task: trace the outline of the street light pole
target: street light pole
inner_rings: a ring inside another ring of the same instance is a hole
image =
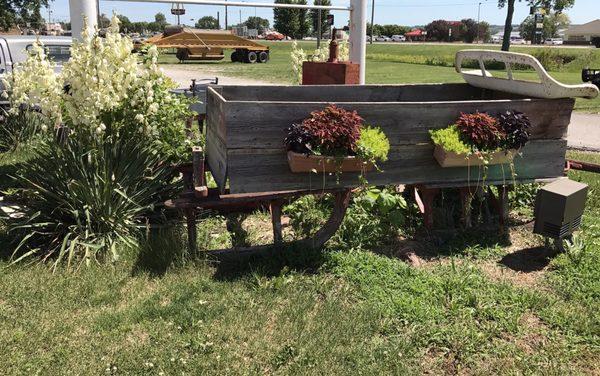
[[[479,2],[478,5],[478,12],[477,29],[477,41],[479,44],[480,40],[480,35],[481,31],[480,26],[480,22],[481,8],[482,2]]]
[[[371,23],[370,40],[370,44],[373,44],[373,36],[374,24],[375,6],[375,0],[372,0],[372,6]]]
[[[225,30],[229,29],[228,28],[228,7],[229,6],[225,5]],[[224,0],[226,1],[228,0]]]

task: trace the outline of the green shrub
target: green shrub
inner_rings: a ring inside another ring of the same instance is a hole
[[[390,143],[386,135],[382,132],[380,128],[366,126],[361,129],[360,137],[357,144],[357,153],[363,160],[374,162],[383,162],[387,161],[390,148]]]
[[[30,111],[25,109],[19,109],[19,111],[15,113],[8,113],[1,109],[0,110],[0,153],[13,151],[20,146],[34,138],[36,134],[38,134],[41,128],[41,114],[34,111]]]
[[[471,148],[468,144],[463,141],[461,133],[456,125],[453,125],[446,128],[434,130],[431,130],[430,133],[432,139],[435,145],[441,146],[444,150],[455,153],[460,154],[468,154],[472,152]]]
[[[56,256],[55,266],[67,259],[69,265],[83,261],[101,260],[110,254],[115,261],[118,257],[118,250],[124,246],[135,246],[145,224],[145,215],[153,211],[155,204],[165,199],[172,190],[173,171],[154,150],[152,143],[131,135],[120,135],[116,137],[109,137],[99,148],[91,149],[76,140],[68,140],[64,146],[51,140],[41,143],[37,157],[23,164],[15,179],[19,185],[24,187],[26,198],[23,208],[25,216],[21,219],[9,223],[9,229],[19,242],[13,255],[13,261],[19,261],[33,255],[41,256],[45,259],[50,256]]]

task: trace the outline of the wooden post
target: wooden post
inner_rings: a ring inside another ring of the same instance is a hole
[[[434,215],[433,204],[436,197],[439,194],[440,190],[439,188],[428,188],[421,186],[415,189],[415,198],[423,215],[424,219],[424,224],[427,229],[430,230],[433,228],[434,222]]]
[[[270,204],[270,210],[273,230],[273,234],[274,244],[278,245],[283,242],[282,227],[281,221],[282,213],[282,201],[272,201]]]
[[[193,148],[192,152],[193,162],[193,179],[195,196],[201,198],[208,196],[208,189],[205,182],[205,159],[203,149],[197,146]]]
[[[195,209],[191,208],[187,208],[189,209],[185,209],[184,214],[186,218],[188,238],[188,249],[189,253],[195,255],[197,251],[197,237],[196,220],[196,216]]]
[[[462,206],[462,220],[463,224],[467,229],[472,227],[471,209],[472,205],[473,195],[471,191],[471,187],[467,186],[465,187],[460,187],[459,189]]]

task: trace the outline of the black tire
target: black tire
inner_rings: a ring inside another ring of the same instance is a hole
[[[264,51],[261,51],[258,55],[258,62],[260,63],[264,63],[268,62],[269,58],[269,56],[268,52]]]
[[[251,64],[256,63],[258,59],[258,55],[253,51],[248,51],[246,54],[245,58],[245,62]]]
[[[179,48],[178,50],[177,48],[176,56],[179,61],[182,62],[188,59],[189,57],[189,53],[188,49],[184,48]]]
[[[596,48],[600,48],[600,38],[592,38],[591,42]]]
[[[239,56],[237,51],[233,51],[235,52],[232,52],[231,57],[231,62],[239,62]]]

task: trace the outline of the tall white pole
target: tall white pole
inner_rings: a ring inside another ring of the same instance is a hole
[[[70,13],[71,27],[73,39],[81,39],[81,35],[83,30],[84,18],[87,18],[87,26],[88,32],[93,33],[96,26],[98,17],[96,0],[69,0]]]
[[[350,61],[357,64],[360,64],[360,84],[365,85],[366,59],[366,45],[367,23],[367,0],[351,0],[350,29]]]

